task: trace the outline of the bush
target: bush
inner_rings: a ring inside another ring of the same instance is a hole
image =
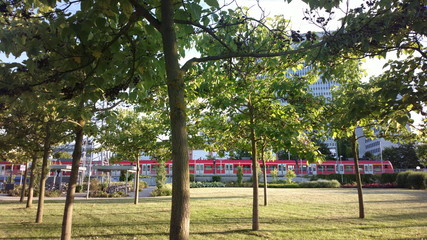
[[[426,189],[427,183],[427,173],[423,172],[410,172],[408,176],[407,174],[407,186],[412,189]]]
[[[384,173],[380,175],[380,183],[384,184],[389,183],[394,183],[396,182],[398,173]]]
[[[76,193],[80,193],[83,192],[83,186],[81,185],[77,185],[76,187],[76,191],[75,189]]]
[[[215,182],[221,182],[221,176],[212,176],[212,181]]]
[[[196,182],[194,183],[190,183],[190,188],[197,188],[214,187],[225,187],[226,185],[224,183],[220,182]]]
[[[139,189],[137,190],[141,191],[145,188],[149,187],[148,186],[148,184],[144,181],[140,181],[139,184]]]
[[[404,171],[406,172],[402,172],[398,173],[396,181],[397,182],[397,186],[401,188],[405,188],[410,186],[407,185],[407,181],[408,175],[412,172],[410,171]]]
[[[280,183],[272,183],[268,184],[268,187],[271,188],[298,188],[300,187],[299,184],[295,183],[289,183],[284,182]],[[258,186],[262,187],[265,185],[262,183]]]
[[[314,177],[311,178],[314,180],[320,179],[331,180],[336,180],[340,182],[342,184],[347,184],[351,183],[356,182],[356,175],[354,174],[329,174],[327,175],[318,175]],[[361,174],[361,178],[362,184],[366,184],[373,183],[377,182],[377,178],[375,175],[369,174]]]
[[[292,179],[296,177],[296,175],[294,171],[293,170],[290,170],[286,171],[285,177],[288,179],[286,181],[288,184],[292,183]]]
[[[340,187],[341,184],[336,180],[327,180],[323,181],[315,181],[303,182],[299,183],[299,186],[302,188],[336,188]]]
[[[243,181],[243,173],[242,168],[240,165],[237,167],[237,171],[236,173],[237,177],[237,181],[238,185],[242,185]]]
[[[151,196],[155,197],[158,196],[171,196],[172,194],[172,189],[168,188],[163,188],[159,189],[156,189],[151,192]]]
[[[62,191],[58,190],[55,190],[51,191],[45,191],[45,196],[48,197],[60,197],[62,193]]]

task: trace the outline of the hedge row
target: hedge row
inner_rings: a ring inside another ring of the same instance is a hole
[[[398,187],[414,189],[426,189],[427,187],[427,172],[426,172],[404,171],[406,172],[402,172],[397,175],[397,185]]]
[[[366,184],[379,183],[383,184],[392,183],[396,183],[397,173],[384,173],[382,174],[375,175],[371,174],[361,174],[361,176],[362,184]],[[340,182],[342,184],[351,184],[355,182],[356,182],[356,175],[354,174],[331,174],[327,175],[317,175],[312,177],[312,180],[322,179],[331,180],[336,180]]]

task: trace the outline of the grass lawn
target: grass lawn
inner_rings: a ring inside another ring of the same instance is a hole
[[[366,219],[358,219],[357,189],[269,189],[269,207],[260,206],[260,231],[251,231],[251,222],[252,190],[248,188],[200,188],[191,190],[191,239],[337,239],[427,239],[427,190],[387,189],[364,189]],[[137,206],[133,205],[132,199],[105,199],[77,200],[74,209],[73,239],[168,239],[168,233],[170,210],[170,197],[158,197],[156,198],[142,198]],[[25,204],[20,204],[15,201],[0,201],[0,239],[60,239],[64,200],[46,200],[44,223],[35,225],[36,203],[32,209],[25,209]]]

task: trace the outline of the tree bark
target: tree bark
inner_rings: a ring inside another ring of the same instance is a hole
[[[25,193],[26,185],[28,170],[28,161],[26,164],[26,168],[24,172],[23,181],[22,187],[20,195],[20,202],[22,203],[24,201]]]
[[[183,73],[179,66],[178,59],[176,33],[174,27],[174,12],[172,0],[161,0],[161,11],[162,17],[161,30],[167,77],[168,94],[169,98],[172,145],[173,175],[171,222],[170,223],[170,239],[178,240],[189,239],[190,217],[189,200],[190,196],[189,189],[188,143],[187,139],[186,118],[186,103],[184,97],[184,84]]]
[[[45,188],[47,176],[48,159],[49,155],[50,147],[51,136],[50,131],[50,123],[46,123],[46,135],[44,141],[44,146],[42,164],[41,175],[40,179],[39,192],[39,197],[37,213],[36,219],[36,223],[42,223],[43,219],[44,210]]]
[[[253,199],[252,220],[252,230],[255,231],[259,230],[259,211],[258,207],[259,203],[259,189],[258,170],[257,163],[258,165],[257,156],[257,146],[255,133],[255,129],[253,128],[255,120],[254,119],[253,108],[251,104],[249,99],[248,109],[249,107],[249,114],[251,126],[251,133],[250,135],[252,151],[252,166],[253,178],[252,176],[253,184]]]
[[[138,204],[139,198],[139,182],[140,166],[138,157],[136,157],[136,163],[137,163],[136,167],[137,167],[135,175],[135,185],[134,194],[135,192],[134,200],[134,204]],[[127,182],[127,179],[126,180]]]
[[[364,206],[363,195],[361,178],[359,168],[358,156],[357,145],[357,140],[356,133],[354,130],[352,140],[352,147],[354,160],[354,164],[356,177],[357,188],[358,192],[359,212],[359,218],[363,218],[365,217],[364,210]]]
[[[71,173],[68,186],[63,218],[61,240],[71,240],[72,221],[72,217],[74,202],[75,193],[81,156],[82,154],[82,149],[84,130],[85,121],[81,118],[77,120],[78,124],[75,129],[75,143],[74,150],[72,156],[73,157]]]
[[[32,207],[34,190],[34,183],[35,173],[34,175],[35,168],[37,164],[37,156],[38,155],[34,154],[32,156],[32,162],[30,176],[29,190],[28,192],[27,203],[26,208],[30,208]]]
[[[267,206],[268,204],[267,185],[267,180],[268,182],[267,177],[266,166],[266,162],[263,156],[262,160],[263,164],[263,171],[264,187],[264,206]]]

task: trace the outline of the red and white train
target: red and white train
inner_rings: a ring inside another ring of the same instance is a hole
[[[266,163],[267,168],[266,170],[268,175],[272,170],[277,170],[278,176],[284,176],[287,170],[292,170],[299,175],[314,175],[337,174],[355,174],[354,161],[326,161],[321,164],[314,163],[310,164],[303,160],[275,160]],[[230,175],[236,175],[238,166],[241,166],[244,175],[252,175],[252,160],[189,160],[189,173],[197,176]],[[374,161],[360,160],[359,165],[361,174],[371,174],[394,173],[393,165],[388,161]],[[12,164],[6,161],[0,161],[0,181],[11,175],[11,170],[13,175],[17,176],[22,174],[22,169],[20,164]],[[141,175],[148,176],[155,176],[158,163],[154,160],[139,160]],[[166,171],[168,175],[172,175],[173,163],[171,160],[166,163]],[[113,165],[126,166],[135,166],[136,162],[122,161]],[[61,165],[72,165],[69,159],[64,161],[53,161],[52,164]],[[63,172],[64,176],[68,175],[68,172]],[[101,165],[97,162],[94,162],[94,165]],[[263,167],[260,160],[260,167]],[[97,174],[95,171],[91,174]]]

